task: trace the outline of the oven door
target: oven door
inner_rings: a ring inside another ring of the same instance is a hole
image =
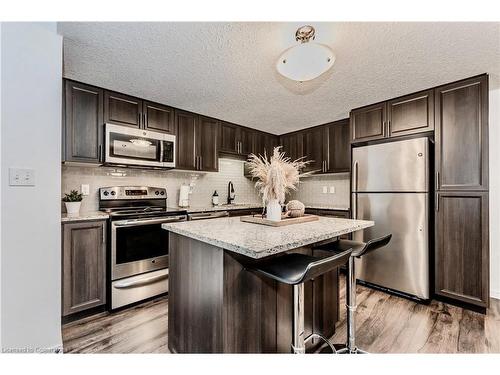
[[[140,219],[111,221],[111,280],[117,280],[122,278],[168,267],[168,260],[169,232],[161,228],[161,224],[186,220],[186,215],[178,215],[169,217]]]
[[[138,129],[134,129],[122,126],[111,124],[105,124],[105,164],[141,166],[150,167],[166,167],[171,168],[175,167],[175,136]]]

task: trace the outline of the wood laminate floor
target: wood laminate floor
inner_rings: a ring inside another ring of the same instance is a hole
[[[429,305],[424,305],[358,285],[357,340],[359,347],[371,353],[500,353],[500,300],[493,299],[486,316],[433,300]],[[169,353],[167,345],[167,323],[168,305],[166,296],[113,314],[103,314],[63,326],[64,353]],[[337,331],[332,341],[336,343],[344,342],[346,329],[344,298],[344,278],[341,278],[341,320],[337,324]]]

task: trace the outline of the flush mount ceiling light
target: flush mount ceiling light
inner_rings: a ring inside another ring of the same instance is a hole
[[[307,25],[301,27],[296,31],[295,38],[299,44],[288,49],[280,56],[276,65],[278,72],[285,77],[295,81],[303,82],[315,79],[330,69],[333,65],[335,60],[335,56],[333,52],[328,46],[318,43],[312,42],[315,38],[315,29],[311,26]]]

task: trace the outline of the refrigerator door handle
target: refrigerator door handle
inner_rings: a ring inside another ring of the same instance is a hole
[[[358,162],[356,159],[353,163],[352,172],[352,188],[354,192],[357,192],[358,190]]]

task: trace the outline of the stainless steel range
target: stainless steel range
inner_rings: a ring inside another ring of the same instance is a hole
[[[168,291],[168,232],[160,228],[161,224],[170,222],[183,221],[187,219],[187,212],[179,209],[171,209],[167,207],[167,196],[166,189],[162,188],[133,186],[100,187],[99,194],[99,209],[110,214],[110,240],[108,246],[108,289],[111,309],[115,309]]]

